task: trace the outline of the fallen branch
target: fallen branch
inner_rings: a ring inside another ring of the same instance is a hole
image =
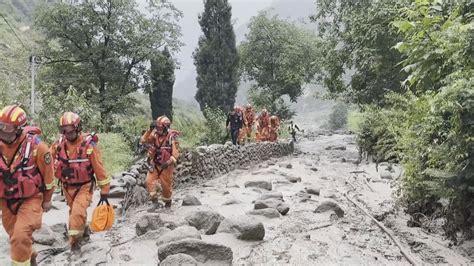
[[[375,190],[373,189],[365,178],[363,178],[364,182],[369,188],[372,192],[375,192]]]
[[[413,265],[418,265],[408,252],[404,250],[402,246],[392,233],[382,224],[371,215],[361,206],[347,195],[347,191],[344,195],[347,199],[357,207],[374,222],[380,227],[382,231],[388,235],[399,249],[402,255]]]
[[[354,170],[356,171],[352,171],[349,173],[360,174],[358,173],[363,173],[367,174],[368,173],[364,170]]]
[[[333,225],[335,223],[327,223],[329,224],[320,225],[309,229],[308,231],[316,230],[328,227]]]

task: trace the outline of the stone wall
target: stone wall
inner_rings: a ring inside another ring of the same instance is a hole
[[[181,155],[177,166],[175,170],[175,189],[187,185],[197,184],[209,179],[222,175],[238,168],[247,167],[269,159],[290,155],[295,150],[292,142],[266,143],[252,143],[241,147],[235,146],[229,142],[223,145],[219,144],[215,144],[208,146],[202,146],[190,151],[184,151]],[[145,188],[145,179],[148,169],[148,165],[145,159],[141,159],[132,166],[129,171],[114,175],[112,183],[111,196],[120,198],[124,197],[123,206],[125,210],[133,206],[144,204],[147,200]]]

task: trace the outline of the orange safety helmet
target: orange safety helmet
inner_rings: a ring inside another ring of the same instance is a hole
[[[59,123],[60,129],[63,134],[66,133],[62,131],[69,131],[69,132],[73,129],[79,131],[83,130],[82,129],[81,124],[81,119],[79,115],[75,113],[71,112],[65,112],[61,117]],[[71,130],[66,130],[69,128]]]
[[[267,109],[262,109],[262,113],[263,115],[267,115],[268,113]]]
[[[169,118],[165,116],[161,116],[156,119],[156,127],[159,128],[169,128],[171,124],[171,122]]]
[[[23,109],[16,105],[9,105],[2,109],[0,113],[0,130],[6,132],[13,132],[17,129],[25,126],[27,122],[27,117],[26,113]]]

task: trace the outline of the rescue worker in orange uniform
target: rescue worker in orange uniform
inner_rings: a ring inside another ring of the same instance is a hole
[[[81,240],[88,237],[89,233],[89,229],[87,225],[87,209],[91,204],[94,190],[96,183],[100,188],[101,199],[106,199],[110,189],[110,177],[108,177],[104,168],[101,153],[97,146],[97,135],[82,132],[82,127],[81,118],[77,114],[70,112],[65,112],[61,117],[59,123],[59,129],[61,136],[53,145],[51,149],[54,159],[55,175],[59,180],[62,185],[62,190],[69,208],[69,243],[72,251],[80,251]]]
[[[270,117],[266,109],[263,109],[261,113],[257,118],[257,129],[256,138],[257,142],[269,141],[270,135]]]
[[[255,113],[253,108],[251,104],[247,104],[243,112],[244,127],[241,130],[239,138],[239,143],[251,142],[250,141],[250,140],[255,120]]]
[[[280,128],[280,121],[278,117],[279,116],[273,115],[271,116],[270,117],[270,126],[269,137],[269,141],[274,142],[276,142],[277,141]]]
[[[33,243],[32,236],[33,232],[41,227],[43,212],[47,212],[51,207],[51,200],[54,189],[54,180],[52,160],[48,147],[32,130],[26,131],[27,116],[24,110],[14,104],[4,108],[0,113],[0,208],[2,212],[2,222],[10,240],[10,254],[13,265],[36,265],[36,253],[33,249]]]
[[[169,118],[165,116],[160,116],[150,126],[150,127],[141,138],[141,143],[150,145],[148,155],[150,160],[151,168],[146,177],[146,187],[153,205],[148,211],[153,212],[157,210],[161,207],[159,200],[158,190],[161,190],[161,199],[165,204],[165,208],[170,208],[172,201],[172,193],[174,181],[173,172],[179,156],[179,144],[177,138],[180,132],[170,129],[171,123]]]

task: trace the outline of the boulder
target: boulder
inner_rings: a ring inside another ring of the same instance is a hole
[[[236,235],[237,238],[243,240],[263,240],[265,233],[265,229],[262,222],[257,221],[253,216],[238,216],[240,217],[228,218],[222,221],[216,233],[230,233]]]
[[[247,188],[248,187],[254,187],[268,190],[272,190],[272,184],[270,182],[261,180],[263,181],[247,181],[244,186]]]
[[[252,210],[246,213],[248,215],[254,215],[263,216],[269,218],[279,218],[280,216],[280,214],[276,209],[272,208],[266,208],[262,209]]]
[[[181,226],[177,228],[162,235],[158,237],[156,244],[158,246],[171,242],[180,240],[188,238],[199,239],[201,239],[201,236],[196,228],[191,226]]]
[[[210,235],[215,233],[221,221],[222,221],[226,218],[225,217],[215,211],[195,211],[186,217],[185,220],[192,226],[199,230],[203,230],[206,235]]]
[[[178,266],[176,265],[183,266],[196,266],[199,264],[198,263],[193,257],[186,254],[178,253],[180,254],[171,255],[169,256],[165,259],[158,265],[163,266]]]
[[[185,239],[161,245],[158,248],[158,257],[160,261],[163,261],[169,256],[182,253],[190,256],[200,263],[208,264],[221,265],[231,265],[233,258],[233,253],[231,248],[223,245],[211,243],[196,239]]]
[[[326,201],[322,203],[316,208],[314,212],[316,213],[320,213],[332,210],[333,211],[334,211],[339,218],[340,218],[344,216],[344,212],[340,206],[336,203],[331,201]]]
[[[202,205],[200,201],[199,201],[197,197],[190,195],[186,195],[184,199],[183,198],[182,206],[197,206]]]

